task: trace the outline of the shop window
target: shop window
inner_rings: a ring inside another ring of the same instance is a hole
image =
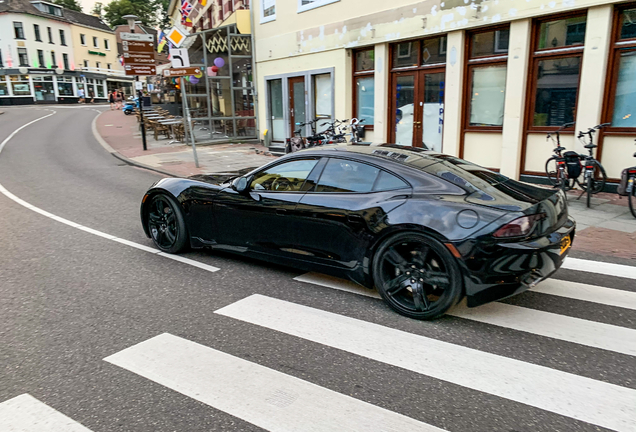
[[[0,75],[0,96],[6,96],[10,93],[8,91],[7,78],[5,75]],[[0,58],[0,67],[2,67],[1,59],[1,55]]]
[[[354,73],[353,80],[354,84],[353,103],[353,116],[361,120],[365,120],[363,124],[366,129],[373,130],[374,120],[375,81],[374,76],[375,63],[374,60],[374,49],[367,49],[354,52]]]
[[[41,38],[39,25],[35,24],[34,23],[34,28],[35,40],[41,42]]]
[[[528,123],[530,130],[539,130],[544,131],[546,127],[556,128],[566,123],[574,121],[576,117],[576,107],[578,95],[580,71],[586,22],[586,16],[580,16],[536,23],[537,40],[533,56],[532,74],[530,78],[531,89],[528,96],[531,100],[531,106]]]
[[[73,87],[71,78],[67,78],[63,80],[63,77],[58,77],[57,79],[58,93],[61,96],[74,96]]]
[[[584,43],[586,24],[586,16],[577,16],[579,17],[566,18],[557,20],[540,22],[539,27],[539,33],[537,49],[541,50],[546,49],[552,49],[578,45],[583,45]]]
[[[276,19],[276,0],[261,0],[261,18],[260,22],[265,23]]]
[[[422,41],[421,65],[425,66],[434,65],[445,64],[446,58],[447,36],[443,34],[443,36],[426,39]]]
[[[299,13],[319,7],[340,1],[341,0],[298,0],[298,8],[297,12]]]
[[[268,80],[268,89],[269,111],[271,122],[271,128],[272,132],[271,136],[273,141],[283,141],[285,137],[285,125],[283,105],[282,79]]]
[[[467,93],[465,99],[467,115],[465,125],[465,130],[501,130],[503,123],[505,98],[509,35],[509,27],[503,27],[468,34],[468,46]]]
[[[103,80],[96,80],[96,83],[97,97],[101,98],[105,97],[104,87],[104,83]]]
[[[25,39],[25,36],[23,26],[21,22],[13,22],[15,39]]]
[[[234,115],[237,117],[254,117],[255,114],[254,109],[254,103],[253,94],[251,89],[234,89],[234,100],[235,108]]]
[[[419,51],[420,41],[410,41],[408,42],[402,42],[394,45],[393,56],[393,68],[411,67],[419,65]]]
[[[19,66],[24,67],[29,67],[28,57],[27,50],[26,48],[18,48],[17,51],[18,52]]]
[[[333,94],[331,74],[325,74],[313,75],[314,103],[314,112],[315,118],[322,119],[331,119],[333,111]]]
[[[618,8],[615,13],[615,29],[610,61],[610,67],[607,78],[609,82],[609,97],[603,120],[611,122],[611,127],[608,131],[636,132],[636,5],[632,4],[628,7]]]
[[[31,91],[29,81],[29,75],[11,75],[10,78],[13,94],[17,96],[31,95]]]

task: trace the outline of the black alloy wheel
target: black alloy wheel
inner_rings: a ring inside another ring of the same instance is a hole
[[[185,248],[187,240],[187,231],[182,213],[178,206],[172,198],[164,194],[160,194],[153,196],[148,208],[147,225],[153,241],[158,248],[165,252],[172,253],[177,253],[181,251]]]
[[[633,216],[636,218],[636,178],[633,178],[632,188],[631,192],[628,197],[628,201],[630,210]]]
[[[408,232],[391,237],[381,245],[373,259],[373,278],[378,291],[391,308],[403,315],[412,318],[426,320],[437,318],[446,312],[460,300],[462,293],[462,284],[460,271],[454,257],[443,244],[424,234]]]

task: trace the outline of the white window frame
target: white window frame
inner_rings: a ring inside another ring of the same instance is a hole
[[[264,0],[259,0],[260,12],[260,24],[262,24],[276,20],[276,12],[272,15],[268,16],[264,16],[264,9],[265,11],[264,4]],[[274,0],[274,5],[276,11],[276,1]]]
[[[82,46],[86,46],[87,45],[86,42],[86,35],[84,34],[80,34],[80,41]]]
[[[99,49],[99,38],[96,36],[94,36],[92,37],[93,41],[93,47]]]
[[[298,2],[298,8],[297,13],[301,13],[310,10],[330,4],[340,1],[341,0],[315,0],[311,3],[310,4],[302,5],[302,0],[297,0]]]
[[[103,49],[110,51],[110,43],[108,39],[104,39],[104,44],[105,48]]]

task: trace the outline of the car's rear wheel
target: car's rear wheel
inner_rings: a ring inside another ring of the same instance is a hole
[[[158,248],[165,252],[172,253],[177,253],[183,250],[187,244],[188,234],[183,215],[177,203],[169,196],[165,194],[158,194],[153,196],[148,208],[147,225],[153,241]]]
[[[446,247],[436,240],[424,234],[408,232],[391,237],[381,245],[374,256],[373,265],[373,274],[374,282],[380,294],[390,307],[399,313],[408,317],[423,320],[436,318],[442,315],[460,300],[462,293],[462,284],[460,272],[456,260]]]

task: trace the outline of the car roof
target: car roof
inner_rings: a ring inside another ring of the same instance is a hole
[[[421,169],[444,160],[452,159],[454,157],[422,148],[392,144],[370,145],[350,145],[329,145],[306,149],[293,153],[294,154],[332,156],[362,156],[365,160],[389,161],[396,162],[409,167]]]

